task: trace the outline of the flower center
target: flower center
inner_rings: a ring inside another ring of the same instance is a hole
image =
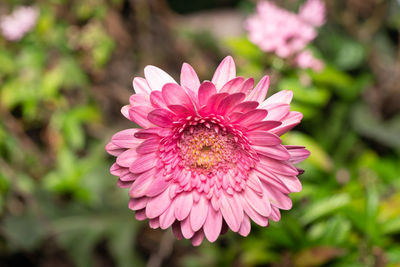
[[[192,126],[188,129],[184,131],[178,144],[180,151],[180,155],[183,160],[185,166],[203,172],[211,173],[222,168],[223,169],[233,167],[237,161],[237,153],[235,153],[237,145],[232,134],[220,129],[219,125],[213,125],[207,124],[207,126],[201,124],[201,125]]]

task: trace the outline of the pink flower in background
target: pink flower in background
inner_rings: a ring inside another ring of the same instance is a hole
[[[4,37],[10,41],[18,41],[28,32],[35,26],[38,16],[38,11],[36,8],[27,6],[20,6],[14,10],[11,14],[0,19],[0,28]]]
[[[304,5],[300,7],[299,13],[299,17],[304,21],[313,26],[317,27],[322,26],[325,22],[325,7],[324,3],[320,0],[308,0]]]
[[[137,77],[132,81],[136,93],[130,97],[130,104],[122,108],[123,115],[128,119],[138,124],[142,129],[135,128],[124,130],[114,135],[106,146],[106,150],[117,158],[110,171],[114,175],[119,176],[119,187],[130,188],[129,193],[130,197],[129,208],[135,211],[137,220],[149,219],[150,227],[165,229],[172,226],[174,233],[178,239],[184,238],[191,239],[193,245],[200,245],[205,237],[212,243],[229,228],[243,236],[247,236],[250,232],[251,220],[262,226],[267,226],[269,219],[276,221],[280,220],[280,209],[288,210],[293,206],[288,193],[300,191],[302,187],[297,177],[302,171],[293,165],[309,157],[309,153],[303,146],[282,146],[280,136],[298,124],[302,118],[302,113],[290,111],[291,91],[282,91],[273,95],[265,100],[269,85],[269,77],[265,75],[255,87],[253,78],[236,77],[235,63],[231,57],[227,57],[221,62],[211,81],[200,82],[195,70],[186,63],[182,66],[180,85],[164,71],[154,66],[147,66],[144,70],[145,79]]]
[[[313,57],[312,53],[310,51],[306,50],[301,52],[296,56],[295,61],[296,65],[300,67],[301,68],[310,68],[314,70],[315,71],[319,71],[323,69],[324,65],[325,64],[321,61]]]
[[[283,9],[268,1],[263,1],[258,3],[256,13],[249,17],[246,22],[245,26],[248,32],[250,41],[259,46],[262,51],[275,53],[280,57],[285,58],[295,56],[303,51],[305,48],[317,35],[315,27],[323,24],[325,20],[325,4],[320,0],[309,0],[300,8],[299,15]],[[298,65],[302,67],[305,65]]]
[[[268,1],[258,2],[256,14],[250,16],[246,22],[246,27],[249,33],[249,40],[259,46],[264,52],[274,52],[279,56],[284,58],[294,54],[301,50],[312,40],[316,37],[316,32],[312,26],[302,20],[295,14],[283,9]]]

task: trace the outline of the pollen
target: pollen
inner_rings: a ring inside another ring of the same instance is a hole
[[[211,125],[198,125],[183,132],[182,136],[178,144],[180,151],[180,155],[185,166],[201,172],[209,172],[213,173],[214,171],[231,167],[237,162],[237,156],[235,152],[238,148],[233,136],[229,133],[220,129],[218,125],[214,125],[213,127],[208,127]]]

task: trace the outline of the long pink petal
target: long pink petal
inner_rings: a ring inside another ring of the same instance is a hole
[[[257,85],[251,92],[247,98],[247,100],[252,101],[257,101],[258,103],[262,103],[264,100],[267,94],[270,82],[269,76],[266,75],[261,79]]]
[[[264,203],[263,196],[256,193],[252,190],[250,189],[246,189],[244,193],[244,196],[247,201],[251,207],[255,210],[261,215],[265,217],[269,216],[271,211],[271,209],[269,203]]]
[[[290,104],[291,101],[293,97],[293,91],[283,90],[271,96],[265,100],[262,104],[262,106],[266,106],[272,104]]]
[[[227,56],[220,64],[217,68],[214,74],[212,79],[212,83],[214,83],[217,89],[218,90],[222,88],[229,80],[233,79],[236,75],[236,69],[234,61],[232,57],[231,56]]]
[[[204,240],[204,236],[205,236],[203,231],[201,230],[197,232],[196,232],[194,236],[191,239],[192,245],[195,246],[199,246],[202,242]]]
[[[113,135],[111,139],[111,142],[116,145],[123,148],[134,148],[138,146],[141,142],[142,141],[134,137],[134,134],[141,129],[133,128],[131,129],[127,129],[119,132]]]
[[[282,145],[278,145],[274,146],[252,146],[252,147],[256,152],[264,155],[271,158],[279,160],[289,160],[291,156],[290,155],[287,149]]]
[[[191,239],[195,232],[192,229],[190,223],[190,217],[188,217],[182,221],[181,222],[181,229],[183,236],[187,239]]]
[[[149,138],[141,143],[136,149],[136,152],[139,154],[146,154],[154,152],[158,150],[160,141],[158,138]]]
[[[117,157],[116,161],[118,165],[129,168],[138,157],[138,154],[136,153],[136,149],[128,149]]]
[[[198,93],[198,98],[199,106],[201,107],[207,104],[209,98],[213,95],[217,93],[215,86],[213,83],[206,81],[200,85]]]
[[[146,171],[155,167],[157,162],[157,157],[155,153],[149,153],[151,154],[142,155],[133,162],[129,168],[132,173],[141,173]]]
[[[225,194],[222,194],[221,197],[221,212],[225,221],[229,227],[232,231],[236,232],[239,230],[241,222],[237,221],[235,216],[234,215],[234,211],[233,209],[237,207],[232,207],[226,197]]]
[[[219,91],[219,93],[227,92],[227,93],[231,94],[240,92],[244,79],[243,77],[237,77],[228,81]]]
[[[154,109],[153,108],[145,106],[137,106],[129,109],[129,115],[131,119],[143,128],[149,128],[154,126],[147,118],[148,113],[152,111]]]
[[[258,110],[253,110],[243,114],[244,115],[235,122],[236,123],[240,123],[241,126],[247,127],[247,126],[261,121],[268,115],[268,111],[261,109],[256,109]]]
[[[176,84],[170,83],[167,84],[166,83],[162,89],[162,93],[164,100],[167,105],[182,105],[191,111],[193,111],[194,107],[190,97],[187,94],[184,89],[180,86]]]
[[[249,78],[245,80],[241,86],[240,92],[245,93],[243,94],[248,95],[252,88],[253,88],[254,84],[254,78]]]
[[[123,153],[126,149],[120,147],[116,145],[111,142],[109,142],[105,147],[106,151],[111,155],[116,156],[118,156]]]
[[[253,110],[254,110],[258,107],[259,103],[254,101],[245,101],[247,102],[243,102],[235,106],[232,110],[232,112],[241,112],[245,113],[250,111]]]
[[[144,71],[145,77],[149,85],[152,90],[153,91],[158,90],[156,91],[161,91],[163,86],[168,83],[176,83],[176,81],[168,74],[164,71],[157,67],[149,65],[144,68]]]
[[[268,187],[264,187],[264,193],[266,194],[272,205],[280,209],[287,210],[291,209],[292,207],[292,202],[289,196],[277,190],[272,190],[272,188]]]
[[[155,109],[149,113],[147,117],[150,122],[156,125],[161,127],[168,128],[172,126],[173,116],[174,115],[170,112],[164,109]]]
[[[294,164],[298,163],[305,160],[306,159],[310,156],[310,151],[309,151],[303,147],[299,146],[300,147],[289,146],[285,146],[288,151],[290,155],[290,162]]]
[[[164,108],[164,110],[167,106],[162,95],[161,91],[152,91],[150,95],[150,101],[153,107],[156,108]]]
[[[208,209],[209,204],[207,199],[203,196],[201,196],[199,202],[195,203],[194,204],[190,214],[190,221],[192,229],[196,232],[197,231],[202,227],[207,217]]]
[[[173,202],[172,202],[169,208],[159,217],[160,223],[160,228],[162,229],[166,229],[172,225],[175,221],[174,211],[174,207],[175,203]]]
[[[273,146],[281,144],[281,139],[276,135],[272,133],[268,132],[256,131],[251,131],[253,132],[248,132],[247,135],[252,144],[259,146]]]
[[[146,172],[138,176],[134,183],[132,185],[129,192],[130,197],[137,198],[139,198],[145,196],[147,189],[150,185],[152,182],[152,180],[154,175],[154,171],[148,171],[150,172]]]
[[[175,211],[174,213],[176,218],[180,221],[181,221],[187,218],[189,214],[192,209],[193,205],[193,198],[192,193],[188,193],[184,192],[186,193],[181,193],[176,197],[175,202]]]
[[[222,222],[222,215],[220,211],[217,211],[210,207],[209,206],[207,218],[205,222],[203,227],[205,234],[206,238],[211,242],[212,242],[216,241],[221,232]]]
[[[199,88],[200,84],[199,78],[198,77],[195,71],[192,67],[192,66],[186,63],[183,63],[181,71],[180,82],[183,87],[186,87],[192,90],[193,92],[197,92]]]
[[[157,196],[158,195],[164,191],[168,189],[168,187],[171,183],[170,181],[166,181],[164,176],[161,175],[161,174],[157,174],[159,175],[156,175],[154,180],[152,181],[151,185],[147,188],[146,192],[146,196],[151,197]]]
[[[168,190],[165,190],[164,192],[157,196],[151,199],[148,203],[146,207],[146,216],[151,219],[151,218],[155,218],[159,216],[169,207],[171,203],[171,199],[169,197]]]
[[[267,226],[268,224],[268,217],[265,217],[260,214],[253,209],[249,204],[248,201],[242,196],[240,197],[242,205],[245,213],[246,214],[256,223],[261,226]]]
[[[134,210],[140,210],[146,207],[147,204],[149,199],[146,197],[143,197],[139,198],[131,198],[129,202],[129,209]]]
[[[151,92],[151,90],[148,83],[147,83],[146,79],[139,77],[137,77],[133,79],[133,87],[135,91],[136,94],[140,94],[148,96]]]
[[[244,217],[238,233],[243,236],[248,236],[250,232],[251,228],[251,225],[249,217],[246,215],[244,215]]]
[[[291,164],[287,162],[275,160],[268,157],[262,156],[264,155],[259,155],[260,160],[259,164],[268,168],[272,171],[276,173],[277,173],[290,176],[293,175],[297,175],[298,173],[297,169]]]
[[[239,102],[243,100],[245,97],[246,96],[242,93],[236,93],[228,96],[220,103],[217,109],[217,111],[218,113],[223,115],[230,111],[233,107],[235,105]]]
[[[262,122],[257,122],[249,125],[247,128],[248,131],[267,131],[271,129],[275,128],[281,125],[283,123],[279,121],[260,121]]]
[[[265,120],[270,120],[279,121],[285,117],[290,111],[290,105],[286,104],[273,104],[263,107],[268,110],[268,114]]]
[[[280,136],[293,128],[300,123],[300,122],[303,117],[303,115],[299,112],[290,112],[286,117],[282,119],[282,125],[276,128],[270,131]]]

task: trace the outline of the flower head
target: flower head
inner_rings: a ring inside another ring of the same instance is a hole
[[[7,40],[12,41],[18,41],[28,32],[35,26],[38,16],[38,11],[36,8],[27,6],[21,6],[17,8],[9,15],[1,18],[0,23],[0,27],[3,35]]]
[[[300,7],[299,14],[293,13],[281,8],[270,2],[266,1],[259,2],[257,6],[257,12],[248,18],[245,26],[248,31],[250,40],[257,45],[265,52],[274,52],[280,57],[284,58],[291,57],[295,57],[294,64],[302,68],[311,68],[320,70],[323,66],[322,62],[314,58],[310,52],[304,51],[305,47],[318,35],[315,28],[325,23],[325,6],[322,0],[307,0],[307,2]]]
[[[285,58],[296,53],[301,50],[311,41],[316,37],[316,32],[313,26],[304,21],[296,14],[283,9],[268,1],[263,1],[258,3],[257,8],[257,12],[248,18],[246,22],[246,27],[249,33],[249,39],[254,43],[260,47],[260,49],[266,52],[274,52],[279,56]]]
[[[191,240],[194,245],[200,245],[205,236],[212,243],[222,233],[228,229],[245,236],[249,234],[251,220],[262,226],[267,226],[269,219],[276,221],[280,219],[280,209],[290,209],[292,205],[288,193],[301,191],[301,185],[297,177],[302,171],[293,165],[307,158],[309,153],[303,146],[282,146],[280,136],[298,124],[302,117],[302,113],[290,111],[291,91],[281,91],[265,100],[269,85],[269,77],[265,75],[253,89],[254,79],[250,78],[236,77],[235,63],[231,57],[227,57],[221,62],[211,81],[200,82],[194,69],[186,63],[182,66],[180,85],[169,75],[157,67],[147,66],[144,71],[145,78],[134,78],[133,85],[136,93],[130,97],[130,104],[122,108],[122,112],[125,117],[139,125],[142,129],[133,128],[122,131],[114,135],[106,147],[108,152],[118,158],[111,168],[111,173],[119,177],[119,186],[129,188],[130,199],[129,207],[136,212],[136,219],[141,220],[149,219],[150,227],[166,229],[171,226],[177,238],[186,238]]]

